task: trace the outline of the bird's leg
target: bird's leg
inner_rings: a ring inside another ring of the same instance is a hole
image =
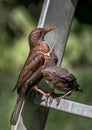
[[[45,96],[45,101],[47,105],[48,99],[48,98],[50,95],[49,91],[48,93],[46,93],[40,89],[39,90],[38,85],[37,87],[36,85],[32,87],[32,89],[40,93]]]
[[[62,98],[63,100],[64,98],[72,93],[72,90],[69,91],[62,96],[57,99],[57,106],[58,106]]]
[[[37,86],[33,86],[32,89],[42,94],[43,95],[45,95],[45,92],[39,89],[38,88]]]
[[[72,92],[72,90],[69,91],[62,96],[62,98],[66,98],[65,97],[70,95]]]

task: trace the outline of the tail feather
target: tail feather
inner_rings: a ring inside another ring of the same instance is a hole
[[[19,118],[19,116],[21,113],[24,103],[24,98],[22,97],[18,97],[16,104],[11,117],[10,121],[11,125],[16,125],[17,122]]]

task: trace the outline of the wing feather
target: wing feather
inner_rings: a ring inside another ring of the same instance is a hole
[[[44,56],[40,53],[34,53],[34,55],[33,53],[31,57],[30,54],[26,61],[22,70],[20,74],[16,85],[14,89],[12,90],[19,89],[21,86],[22,88],[22,86],[27,79],[32,76],[32,75],[39,67],[40,66],[43,64],[44,60]]]

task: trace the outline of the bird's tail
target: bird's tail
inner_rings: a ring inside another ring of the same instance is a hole
[[[18,96],[16,104],[11,117],[10,121],[11,125],[16,125],[16,124],[18,121],[20,114],[21,114],[24,103],[24,97],[22,97]]]

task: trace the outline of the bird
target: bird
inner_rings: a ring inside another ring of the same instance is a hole
[[[29,47],[30,49],[29,54],[20,73],[16,84],[13,90],[13,91],[17,90],[17,96],[18,94],[16,104],[14,108],[13,113],[12,113],[10,121],[11,125],[16,125],[17,122],[20,114],[22,110],[23,105],[26,97],[30,89],[34,89],[34,90],[39,92],[43,94],[45,94],[42,90],[38,89],[38,85],[37,87],[38,82],[42,79],[41,68],[41,67],[43,64],[45,60],[43,55],[45,52],[45,54],[49,52],[50,50],[49,46],[48,45],[44,39],[44,37],[46,34],[47,33],[55,29],[56,28],[51,27],[49,28],[39,28],[33,29],[29,35],[28,40],[29,38]],[[38,53],[41,52],[43,53]]]
[[[74,91],[78,91],[83,92],[83,91],[80,87],[80,85],[79,85],[77,80],[75,76],[66,69],[58,66],[55,64],[56,59],[57,59],[55,55],[53,55],[55,50],[55,48],[53,48],[51,54],[49,54],[50,56],[44,59],[48,59],[46,60],[45,60],[44,64],[41,70],[43,75],[44,80],[46,81],[50,88],[51,87],[53,89],[58,89],[56,90],[62,91],[64,92],[63,96],[60,97],[58,101],[57,106],[59,103],[61,98],[64,98],[69,95]]]

